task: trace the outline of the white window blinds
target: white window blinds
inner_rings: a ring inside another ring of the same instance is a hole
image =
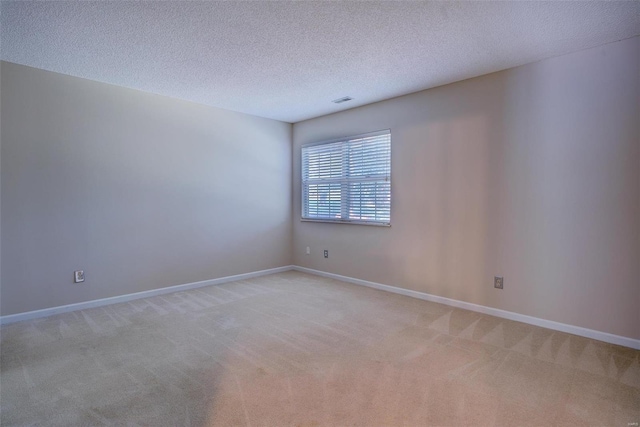
[[[388,130],[302,146],[302,220],[310,220],[385,225],[390,225],[390,211],[391,183],[390,176],[391,136]]]

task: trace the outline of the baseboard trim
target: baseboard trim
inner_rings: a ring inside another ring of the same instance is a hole
[[[208,280],[177,285],[117,296],[77,303],[38,310],[3,316],[0,316],[0,325],[4,325],[21,321],[51,316],[57,314],[120,303],[160,295],[177,292],[230,282],[252,278],[292,270],[293,266],[289,265],[280,267],[213,279]]]
[[[350,277],[294,265],[293,269],[298,271],[334,279],[415,298],[443,304],[472,311],[542,327],[549,329],[572,334],[635,349],[640,350],[640,340],[630,338],[585,328],[539,318],[499,309],[420,292]]]
[[[213,279],[172,286],[129,294],[77,303],[3,316],[0,316],[0,325],[41,318],[63,313],[130,301],[160,295],[215,285],[293,270],[334,279],[406,296],[447,305],[550,329],[640,350],[640,340],[539,318],[499,309],[411,290],[322,271],[294,265],[280,267]]]

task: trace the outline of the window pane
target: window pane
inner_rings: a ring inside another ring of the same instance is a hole
[[[386,181],[378,181],[376,182],[352,183],[349,187],[350,194],[349,201],[349,219],[354,220],[364,220],[390,222],[390,182]]]
[[[307,184],[306,190],[307,196],[306,202],[307,204],[306,211],[309,218],[333,219],[340,219],[341,215],[341,199],[342,193],[340,184]]]
[[[362,176],[389,175],[390,171],[390,140],[389,135],[384,135],[376,137],[359,139],[349,142],[348,176],[353,177]]]
[[[306,159],[303,159],[303,171],[308,179],[319,179],[336,178],[341,177],[343,173],[342,168],[343,159],[342,144],[335,144],[330,144],[307,148]]]

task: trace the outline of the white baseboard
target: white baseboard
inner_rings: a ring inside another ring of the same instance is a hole
[[[640,340],[538,318],[508,311],[406,289],[336,274],[293,265],[275,268],[191,283],[172,286],[135,293],[66,305],[10,315],[0,317],[0,325],[50,316],[57,314],[113,304],[144,298],[241,280],[292,270],[308,273],[411,297],[443,304],[455,307],[555,330],[627,347],[640,350]]]
[[[129,294],[94,300],[55,307],[9,315],[4,316],[0,316],[0,325],[50,316],[57,314],[97,307],[140,299],[160,295],[225,283],[234,281],[243,280],[260,276],[292,270],[292,265],[269,269],[196,282],[172,286]]]
[[[401,288],[340,275],[307,268],[298,266],[293,266],[293,270],[326,277],[346,282],[369,287],[411,297],[438,303],[516,321],[593,339],[609,343],[640,350],[640,340],[616,335],[608,333],[570,325],[494,308],[466,302]]]

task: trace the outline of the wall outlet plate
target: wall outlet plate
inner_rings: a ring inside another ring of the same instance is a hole
[[[84,282],[85,279],[84,272],[83,270],[77,270],[79,271],[74,271],[74,283],[79,283]]]
[[[324,258],[328,258],[328,250],[324,250]]]
[[[503,289],[503,277],[494,276],[494,288]]]

